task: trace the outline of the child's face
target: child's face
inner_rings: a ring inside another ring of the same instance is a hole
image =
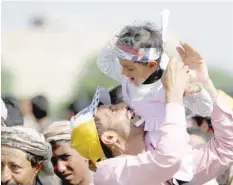
[[[157,67],[157,65],[155,65],[152,67],[151,67],[148,65],[144,65],[144,64],[131,61],[119,58],[120,63],[122,67],[122,73],[123,75],[128,77],[131,81],[131,82],[137,86],[142,84],[156,69]]]

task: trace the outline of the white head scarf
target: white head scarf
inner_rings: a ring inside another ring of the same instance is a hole
[[[65,140],[70,141],[71,137],[70,121],[59,121],[58,122],[54,122],[48,126],[48,127],[43,133],[45,137],[48,142],[54,141]]]
[[[8,114],[5,104],[2,99],[1,97],[1,116],[5,121],[7,118],[7,114]]]

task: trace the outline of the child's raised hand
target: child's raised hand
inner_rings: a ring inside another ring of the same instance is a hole
[[[188,67],[183,65],[181,62],[177,62],[174,58],[170,59],[170,60],[166,70],[163,75],[161,80],[164,88],[166,92],[166,101],[169,102],[174,101],[178,101],[182,102],[183,100],[183,96],[185,92],[185,90],[188,84],[189,78],[189,74],[188,76],[189,71]]]
[[[179,46],[176,48],[181,57],[184,64],[185,65],[189,67],[191,71],[190,70],[190,74],[194,73],[193,74],[198,82],[202,83],[208,80],[209,80],[209,76],[207,66],[204,60],[198,52],[188,44],[186,43],[181,43],[181,46]],[[193,79],[194,77],[191,78]],[[190,80],[192,81],[194,80]]]

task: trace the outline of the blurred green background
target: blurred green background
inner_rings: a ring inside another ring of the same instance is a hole
[[[100,72],[96,64],[97,56],[92,57],[88,58],[83,67],[84,69],[88,69],[83,73],[76,78],[76,81],[72,89],[71,96],[67,96],[67,99],[62,99],[61,101],[57,102],[52,106],[51,113],[51,117],[63,117],[64,111],[67,107],[68,103],[74,99],[79,99],[77,100],[85,99],[87,105],[94,93],[97,86],[101,86],[106,88],[110,88],[118,84],[117,82],[109,78]],[[233,79],[232,74],[228,73],[222,69],[216,68],[210,68],[209,71],[212,80],[217,88],[222,90],[233,97]],[[14,80],[14,74],[10,70],[4,67],[4,61],[2,65],[1,76],[1,91],[3,95],[12,95],[14,96],[18,94],[13,92]]]

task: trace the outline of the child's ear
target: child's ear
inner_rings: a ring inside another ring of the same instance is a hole
[[[152,68],[156,68],[157,66],[157,62],[154,60],[150,61],[149,62],[149,67]]]

